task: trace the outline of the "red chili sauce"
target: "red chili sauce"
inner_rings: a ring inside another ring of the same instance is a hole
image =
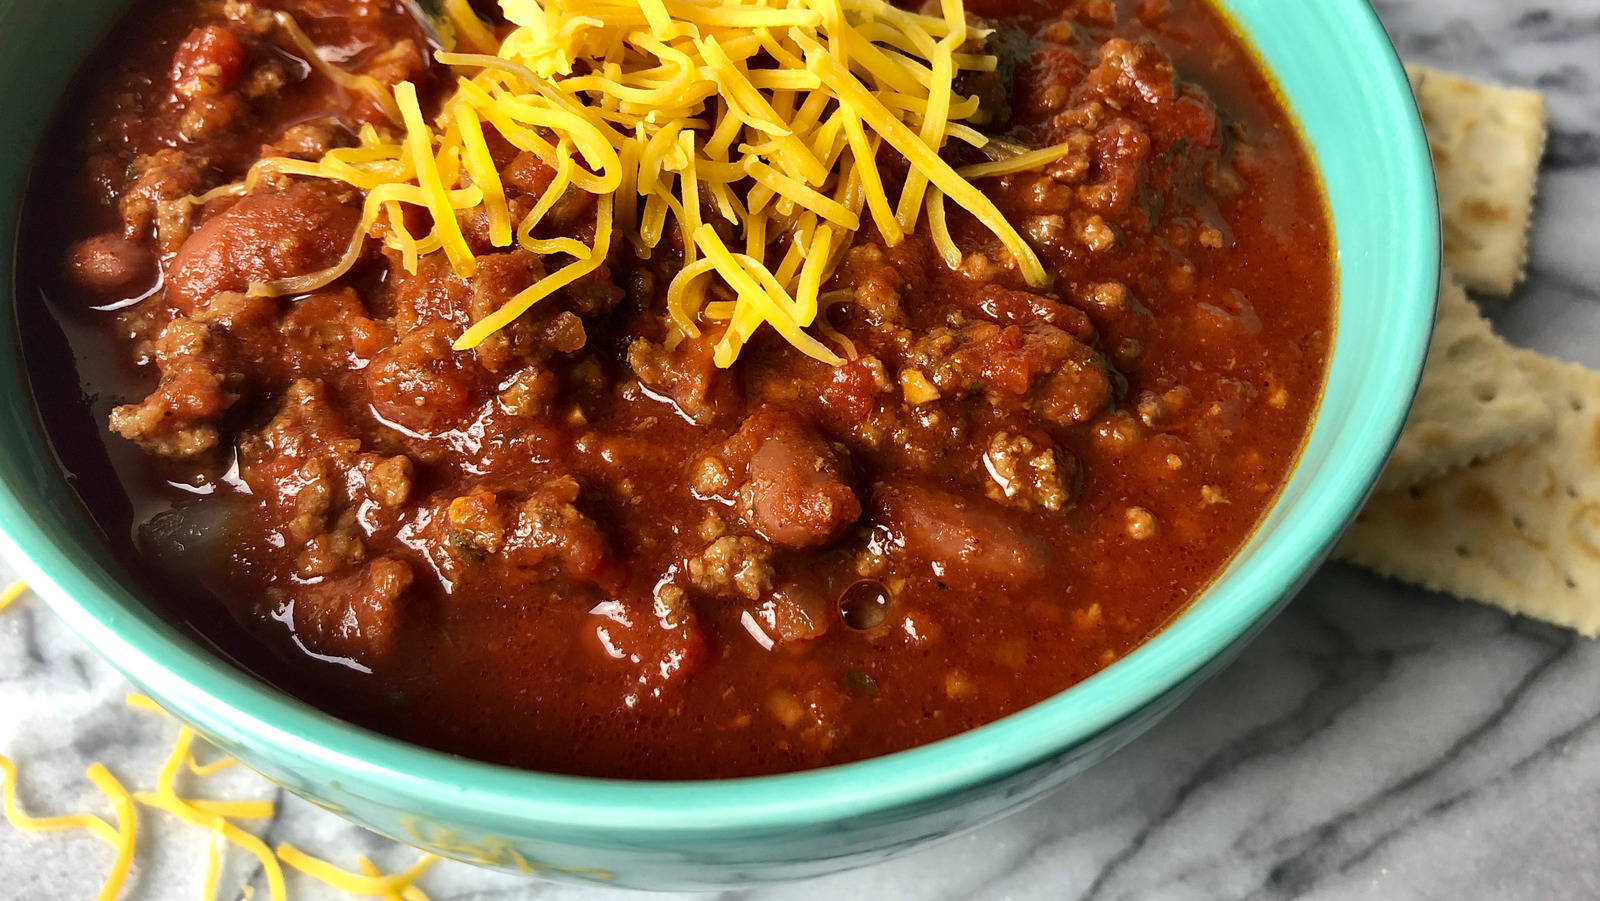
[[[952,214],[963,263],[947,269],[922,233],[892,248],[863,228],[829,286],[828,323],[854,347],[854,360],[833,369],[765,332],[725,371],[711,365],[712,334],[667,349],[663,293],[681,259],[667,249],[642,262],[619,241],[606,267],[546,300],[474,351],[453,352],[453,339],[547,270],[526,250],[482,254],[477,276],[462,281],[434,254],[411,275],[375,241],[351,275],[306,297],[247,298],[248,283],[318,270],[338,258],[358,220],[360,197],[329,183],[290,177],[198,206],[181,199],[236,180],[261,156],[318,157],[385,115],[309,67],[263,11],[287,10],[331,60],[389,83],[411,79],[433,103],[450,78],[393,0],[140,2],[81,80],[39,165],[27,212],[21,317],[39,405],[66,474],[150,602],[230,659],[317,706],[390,735],[483,760],[558,772],[640,778],[719,777],[787,771],[887,754],[977,727],[1063,690],[1124,656],[1181,612],[1246,541],[1290,474],[1317,408],[1330,347],[1335,288],[1329,217],[1309,155],[1254,57],[1202,0],[971,0],[968,11],[999,27],[989,43],[1001,70],[956,86],[984,98],[998,134],[1032,147],[1067,142],[1071,152],[1045,169],[980,182],[1054,273],[1052,289],[1028,289],[985,228]],[[495,151],[512,194],[538,196],[550,169],[507,146]],[[589,240],[592,198],[573,193],[550,216]],[[882,160],[892,193],[906,163]]]

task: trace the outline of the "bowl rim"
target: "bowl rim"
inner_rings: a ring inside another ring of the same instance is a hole
[[[384,796],[423,799],[435,815],[486,821],[558,824],[568,830],[626,829],[638,833],[780,829],[831,822],[910,805],[994,781],[1082,743],[1182,684],[1265,617],[1325,555],[1370,491],[1404,421],[1421,372],[1434,307],[1417,304],[1388,325],[1410,356],[1390,361],[1401,389],[1380,398],[1362,417],[1370,439],[1358,451],[1329,463],[1257,552],[1260,562],[1214,583],[1194,606],[1133,652],[1091,678],[1000,720],[930,744],[852,763],[780,775],[694,781],[646,781],[572,776],[509,768],[428,749],[335,718],[226,663],[170,626],[158,626],[123,609],[129,592],[117,596],[63,557],[57,541],[36,525],[11,484],[0,478],[0,552],[66,622],[129,677],[204,732],[240,738],[348,776],[345,787],[372,786]],[[1334,0],[1353,39],[1374,65],[1372,86],[1384,93],[1397,181],[1415,190],[1395,200],[1419,229],[1398,239],[1418,260],[1395,290],[1400,297],[1437,296],[1440,232],[1431,158],[1411,89],[1397,54],[1367,0]]]

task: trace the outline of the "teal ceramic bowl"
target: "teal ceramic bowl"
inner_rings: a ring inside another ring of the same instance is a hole
[[[1371,488],[1396,438],[1414,393],[1432,326],[1439,268],[1439,228],[1429,153],[1407,81],[1380,25],[1365,0],[1226,0],[1227,7],[1274,74],[1315,151],[1336,223],[1340,288],[1337,341],[1325,398],[1301,463],[1259,532],[1224,575],[1176,623],[1125,659],[1070,690],[996,723],[928,746],[868,761],[793,775],[691,783],[653,783],[573,778],[500,768],[411,746],[336,720],[233,668],[178,633],[124,586],[64,480],[41,433],[20,362],[15,315],[0,316],[0,529],[0,550],[64,620],[160,703],[224,749],[294,791],[372,829],[453,857],[548,876],[657,888],[709,887],[803,877],[877,861],[1010,812],[1084,770],[1144,730],[1220,666],[1285,603],[1325,556]],[[0,241],[15,246],[19,202],[36,143],[73,70],[107,30],[127,0],[0,0],[0,80],[9,113],[0,124]],[[0,278],[13,282],[13,253],[0,254]]]

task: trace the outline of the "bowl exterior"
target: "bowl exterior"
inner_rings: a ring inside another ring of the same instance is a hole
[[[657,888],[704,888],[799,878],[870,863],[973,827],[1036,799],[1139,735],[1223,664],[1281,608],[1324,557],[1372,486],[1409,408],[1431,329],[1439,263],[1437,208],[1425,139],[1402,70],[1365,0],[1229,0],[1223,3],[1272,69],[1313,148],[1330,197],[1339,249],[1340,303],[1337,340],[1321,412],[1297,471],[1260,530],[1222,577],[1174,624],[1118,664],[1066,692],[996,723],[928,746],[856,764],[782,776],[700,783],[637,783],[518,772],[415,748],[341,723],[237,671],[184,637],[124,586],[130,584],[68,487],[42,434],[20,358],[16,316],[0,316],[0,551],[74,629],[159,702],[225,750],[304,797],[384,834],[460,859],[549,877]],[[72,72],[124,9],[128,0],[0,0],[0,78],[10,113],[0,125],[0,242],[15,246],[20,200],[40,138]],[[14,258],[0,253],[0,282],[14,283]]]

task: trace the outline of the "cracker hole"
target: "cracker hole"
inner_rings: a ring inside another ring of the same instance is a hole
[[[1526,531],[1526,525],[1524,520],[1519,516],[1513,516],[1511,522],[1514,528],[1519,531]]]
[[[1424,493],[1422,486],[1418,485],[1412,485],[1407,488],[1407,492],[1410,498],[1414,500],[1419,500],[1423,497]]]
[[[1572,397],[1570,400],[1570,404],[1573,411],[1580,412],[1584,409],[1584,403],[1582,399],[1578,397]]]
[[[1571,499],[1576,499],[1578,496],[1578,492],[1576,488],[1568,484],[1565,489],[1567,496]]]
[[[1497,387],[1491,383],[1478,383],[1473,389],[1475,397],[1482,403],[1491,403],[1497,398]]]
[[[1565,584],[1568,589],[1576,589],[1578,586],[1576,582],[1571,575],[1565,575],[1564,580]]]
[[[1469,558],[1472,556],[1469,548],[1464,545],[1457,545],[1454,550],[1458,557],[1464,558]]]

